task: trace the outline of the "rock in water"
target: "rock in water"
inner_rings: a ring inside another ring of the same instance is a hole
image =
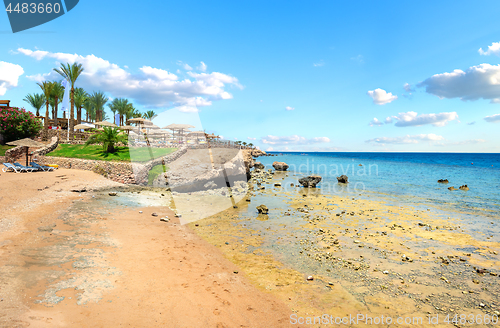
[[[452,186],[453,187],[449,187],[448,190],[452,191],[457,190],[459,189],[456,189],[456,188]]]
[[[261,214],[265,214],[267,215],[269,211],[269,210],[266,205],[261,205],[256,207],[260,215]]]
[[[311,188],[315,188],[318,183],[322,180],[322,177],[320,176],[310,176],[303,178],[299,179],[299,183],[304,187]]]
[[[273,166],[276,171],[286,171],[289,167],[289,165],[283,162],[273,162]]]
[[[445,183],[445,184],[450,182],[446,179],[440,179],[439,178],[438,183]]]
[[[348,183],[348,177],[346,175],[342,175],[339,177],[337,177],[338,182],[341,183]]]
[[[111,196],[116,196],[117,194],[117,192],[109,192],[108,195]]]
[[[466,185],[463,185],[458,188],[461,190],[468,191],[469,189],[470,188]]]
[[[255,162],[254,164],[254,168],[257,169],[265,169],[265,167],[262,163],[258,162]]]

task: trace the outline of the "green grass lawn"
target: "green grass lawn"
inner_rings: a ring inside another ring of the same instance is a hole
[[[9,149],[14,148],[14,146],[2,145],[0,145],[0,156],[5,156],[5,152]]]
[[[149,171],[148,178],[148,185],[152,185],[154,180],[158,175],[168,171],[168,166],[164,166],[161,164],[155,166]]]
[[[171,153],[177,149],[175,148],[158,148],[136,147],[130,147],[116,147],[116,153],[108,153],[104,152],[102,146],[98,145],[90,145],[85,147],[84,145],[76,145],[60,144],[55,150],[47,155],[48,156],[72,158],[77,158],[95,160],[118,161],[131,161],[130,151],[132,154],[132,160],[139,162],[146,162],[152,159],[150,151],[152,152],[153,158],[161,157]]]

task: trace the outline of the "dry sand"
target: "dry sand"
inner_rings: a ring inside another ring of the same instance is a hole
[[[98,188],[120,188],[119,184],[87,171],[61,169],[51,173],[1,173],[0,178],[0,327],[7,327],[230,327],[288,327],[291,310],[283,301],[251,285],[244,271],[227,260],[218,249],[201,239],[185,226],[181,226],[167,207],[115,207],[106,205],[106,196]],[[69,190],[86,187],[88,192],[76,193]],[[164,215],[172,219],[168,222],[159,222]]]

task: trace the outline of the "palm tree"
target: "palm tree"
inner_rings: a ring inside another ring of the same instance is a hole
[[[86,141],[85,146],[92,144],[102,144],[104,150],[108,153],[112,153],[116,151],[115,146],[116,143],[121,143],[126,144],[128,139],[127,138],[127,134],[120,132],[117,128],[111,127],[103,127],[103,132],[99,133],[93,135]]]
[[[248,143],[248,146],[252,148],[253,147],[253,143]]]
[[[82,64],[78,64],[74,63],[71,66],[68,62],[66,65],[62,64],[60,68],[54,70],[66,79],[71,85],[71,91],[70,96],[71,100],[70,113],[70,126],[68,127],[70,130],[70,138],[72,138],[74,133],[74,96],[75,90],[74,86],[76,81],[83,71]]]
[[[85,109],[86,113],[86,121],[89,122],[95,122],[95,109],[92,102],[89,97],[88,97],[84,103],[83,104],[83,108]]]
[[[45,96],[42,94],[38,94],[34,93],[36,94],[28,94],[23,100],[30,104],[35,110],[36,108],[36,116],[40,116],[40,112],[39,114],[40,109],[45,103]]]
[[[127,116],[127,120],[129,115],[126,114],[128,114],[133,110],[134,110],[133,106],[127,99],[123,98],[115,98],[108,106],[114,115],[117,111],[120,116],[120,120],[119,124],[120,126],[124,124],[124,116]]]
[[[98,121],[101,121],[105,119],[105,114],[103,111],[104,107],[108,101],[108,97],[106,97],[104,93],[99,91],[100,92],[94,92],[89,98],[89,99],[93,106],[96,114],[96,118],[94,118]]]
[[[150,120],[151,120],[158,116],[157,115],[154,111],[150,110],[146,112],[141,116],[144,118]]]
[[[88,95],[87,92],[85,92],[83,88],[77,88],[76,90],[75,88],[75,93],[74,97],[75,105],[77,112],[77,123],[81,125],[81,119],[82,109],[86,100],[88,99]]]
[[[64,89],[61,83],[62,82],[53,82],[52,94],[51,95],[53,99],[54,107],[53,117],[55,126],[58,126],[58,105],[62,100],[62,99],[64,93]]]
[[[43,81],[45,82],[37,83],[43,91],[46,103],[46,112],[44,122],[44,139],[46,140],[48,136],[49,113],[49,101],[52,91],[53,86],[53,82],[47,81]]]

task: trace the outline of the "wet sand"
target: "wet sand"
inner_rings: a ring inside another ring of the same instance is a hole
[[[500,221],[496,218],[474,222],[460,221],[458,212],[440,212],[432,208],[414,207],[361,197],[350,197],[334,195],[323,195],[320,189],[307,189],[300,187],[288,188],[292,174],[277,173],[257,178],[250,187],[252,194],[249,200],[238,203],[239,209],[229,209],[222,213],[189,225],[208,241],[221,249],[228,258],[246,271],[254,284],[287,302],[299,316],[317,316],[326,313],[340,316],[364,314],[407,318],[420,317],[425,321],[411,326],[429,327],[428,317],[437,315],[441,318],[436,327],[450,325],[444,322],[445,316],[465,315],[471,317],[500,316],[500,265],[498,232]],[[262,204],[268,205],[270,215],[259,215],[255,207]],[[482,324],[458,324],[458,326],[486,326]],[[308,281],[307,276],[313,276],[314,281]],[[279,181],[283,187],[273,186]]]
[[[189,227],[181,225],[171,210],[164,206],[137,207],[123,204],[134,195],[121,186],[91,172],[61,169],[55,172],[26,174],[2,173],[0,177],[0,201],[2,205],[0,258],[1,266],[0,327],[116,327],[121,326],[144,327],[288,327],[291,310],[285,302],[253,286],[245,270],[228,261],[219,250],[193,233]],[[136,199],[155,198],[169,204],[169,194],[141,192]],[[119,195],[112,197],[100,189],[117,191]],[[80,193],[69,190],[84,188],[88,191]],[[159,221],[168,215],[169,222]]]

